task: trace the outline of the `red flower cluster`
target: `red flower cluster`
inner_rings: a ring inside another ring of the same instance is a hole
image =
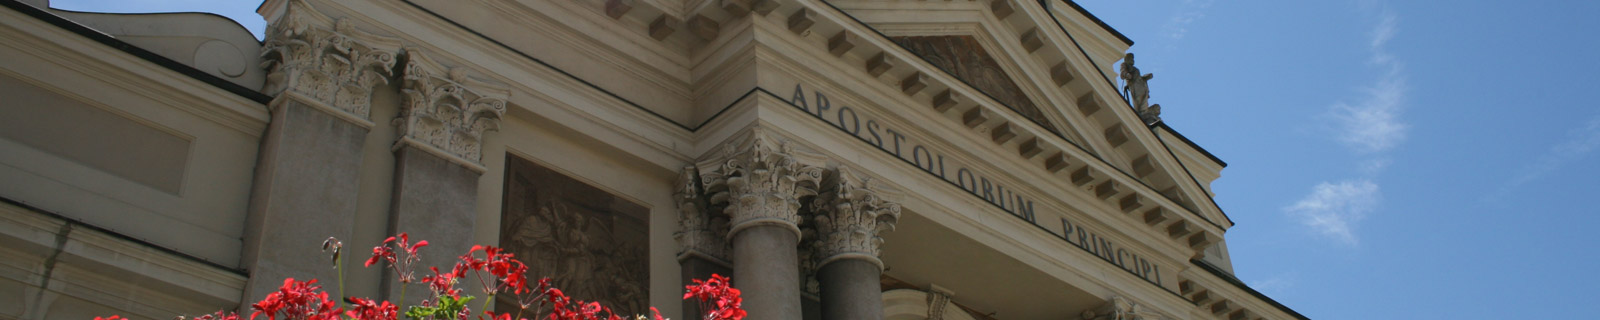
[[[337,303],[328,299],[328,293],[318,291],[321,287],[316,285],[317,279],[300,282],[295,281],[291,278],[287,278],[279,291],[268,294],[263,300],[251,305],[255,312],[249,317],[253,320],[258,316],[264,314],[271,320],[276,320],[280,314],[284,316],[286,320],[340,320],[339,316],[343,314],[342,308],[337,308]]]
[[[396,320],[398,316],[398,307],[392,304],[388,301],[377,301],[369,299],[359,298],[350,298],[345,301],[354,306],[347,314],[351,318],[363,320]]]
[[[403,232],[395,236],[389,237],[379,246],[374,247],[372,256],[363,264],[367,268],[381,260],[389,262],[389,266],[398,274],[399,281],[403,283],[410,283],[415,280],[412,267],[414,263],[421,260],[417,253],[419,248],[429,245],[426,240],[421,240],[414,244],[410,244],[408,235]],[[397,257],[396,247],[407,253],[403,259]],[[394,243],[394,247],[389,246]]]
[[[523,311],[532,311],[533,319],[566,320],[627,320],[596,302],[586,302],[566,296],[561,290],[550,287],[550,278],[542,278],[530,289],[526,276],[528,267],[501,248],[490,246],[473,246],[448,273],[441,273],[438,267],[430,267],[434,274],[422,278],[434,294],[433,298],[411,307],[404,314],[410,319],[466,319],[471,310],[464,303],[474,297],[461,297],[455,285],[470,272],[476,276],[488,297],[485,301],[485,309],[497,293],[508,292],[515,295],[522,309],[515,314],[486,312],[478,320],[529,320],[521,317]],[[350,308],[347,312],[328,297],[314,279],[302,282],[288,278],[279,289],[252,306],[251,320],[263,314],[270,320],[318,320],[339,320],[343,316],[350,320],[395,320],[401,315],[400,308],[390,302],[361,298],[344,299]],[[710,280],[694,280],[694,285],[688,286],[684,299],[699,298],[705,320],[741,320],[747,314],[741,308],[740,290],[730,287],[728,278],[714,274]],[[365,263],[367,267],[385,260],[398,275],[403,287],[414,280],[411,266],[419,260],[417,249],[428,245],[427,240],[410,243],[407,234],[401,232],[373,249],[373,254]],[[214,314],[183,320],[240,320],[238,314],[218,312]],[[335,238],[324,242],[324,249],[333,248],[335,267],[339,266],[338,251],[341,246]],[[552,313],[546,318],[539,310],[550,303]],[[108,318],[95,317],[95,320],[128,320],[114,315]],[[653,306],[654,320],[665,320]],[[485,253],[481,259],[475,254],[480,251]],[[397,252],[405,252],[405,257],[398,257]],[[645,320],[644,316],[637,316],[637,320]]]
[[[231,312],[224,312],[220,310],[217,312],[192,318],[178,317],[177,320],[240,320],[241,318],[237,313]]]
[[[498,292],[510,291],[515,294],[522,294],[530,292],[527,287],[526,273],[528,269],[526,265],[515,259],[513,254],[505,252],[502,248],[491,246],[474,245],[466,254],[462,255],[453,272],[457,278],[464,277],[467,271],[472,271],[478,278],[485,294],[493,295]],[[482,250],[485,254],[485,258],[479,259],[474,254]],[[493,278],[485,278],[481,272],[488,272]]]
[[[746,316],[746,312],[741,308],[742,302],[740,295],[740,290],[730,286],[729,279],[720,275],[713,274],[710,280],[694,279],[692,285],[686,286],[687,291],[682,299],[698,298],[700,302],[700,308],[705,315],[704,319],[713,320],[740,320]]]
[[[597,302],[585,302],[567,297],[558,289],[552,288],[547,290],[546,295],[553,307],[549,320],[625,320],[625,318],[616,315],[607,307],[602,306]],[[650,307],[655,320],[665,320],[656,308]]]

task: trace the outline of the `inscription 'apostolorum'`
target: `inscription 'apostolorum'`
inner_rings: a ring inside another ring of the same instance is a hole
[[[309,7],[303,0],[292,0],[288,5],[287,12],[277,22],[270,26],[263,44],[263,68],[269,72],[264,92],[271,95],[289,92],[312,99],[364,122],[369,120],[372,88],[387,83],[396,62],[395,56],[400,46],[400,39],[380,36],[359,30],[347,19],[334,20]]]
[[[509,90],[468,76],[464,68],[448,68],[432,60],[419,49],[407,48],[403,91],[406,102],[395,122],[406,139],[424,143],[433,148],[475,165],[481,160],[481,137],[484,132],[498,129],[500,118],[506,111],[506,99],[509,95]]]
[[[702,183],[712,205],[727,204],[725,211],[732,219],[729,237],[746,228],[762,224],[774,224],[790,229],[800,236],[798,211],[801,206],[799,198],[815,195],[823,173],[825,158],[820,155],[796,149],[794,144],[767,133],[759,127],[752,130],[743,141],[735,142],[724,146],[722,157],[701,162],[698,166]]]

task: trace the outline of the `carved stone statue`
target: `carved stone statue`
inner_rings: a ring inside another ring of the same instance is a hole
[[[1153,78],[1153,74],[1141,74],[1139,69],[1135,66],[1134,53],[1127,53],[1124,58],[1120,68],[1120,77],[1126,81],[1123,90],[1131,100],[1133,107],[1137,110],[1143,110],[1148,104],[1149,93],[1148,86],[1148,81]]]
[[[1140,70],[1136,67],[1133,53],[1127,53],[1121,65],[1120,77],[1125,80],[1123,89],[1135,111],[1146,124],[1150,125],[1160,121],[1159,115],[1160,105],[1149,105],[1149,92],[1148,81],[1154,78],[1152,73],[1141,74]]]

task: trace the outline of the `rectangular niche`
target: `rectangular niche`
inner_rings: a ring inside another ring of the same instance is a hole
[[[575,299],[600,302],[620,315],[648,314],[649,273],[647,208],[525,159],[508,154],[507,159],[499,244],[528,266],[530,284],[542,277],[550,277],[553,285]],[[515,311],[519,307],[506,295],[502,295],[497,307],[500,312]]]

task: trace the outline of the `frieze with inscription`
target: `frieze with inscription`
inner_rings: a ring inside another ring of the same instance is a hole
[[[1083,250],[1147,282],[1172,292],[1164,282],[1161,266],[1155,261],[1082,226],[1063,219],[1062,232],[1038,224],[1034,201],[995,179],[980,174],[954,159],[931,149],[922,141],[910,136],[904,128],[893,127],[870,116],[865,116],[854,107],[841,103],[837,104],[822,91],[806,91],[802,85],[796,84],[789,101],[793,106],[842,131],[929,174],[939,178],[990,204],[1061,238],[1070,245]]]

